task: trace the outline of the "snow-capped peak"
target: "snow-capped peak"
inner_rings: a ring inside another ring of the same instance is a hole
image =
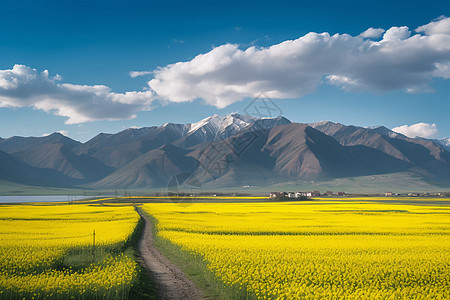
[[[253,123],[256,120],[252,117],[248,116],[244,116],[237,114],[232,114],[223,118],[222,122],[217,133],[218,136],[222,136],[226,137],[230,135],[234,134]]]
[[[223,120],[223,117],[221,117],[216,114],[215,114],[195,123],[190,123],[190,128],[187,134],[194,132],[205,127],[215,132],[217,132]]]
[[[311,123],[310,126],[315,127],[327,125],[333,122],[327,121],[317,121],[319,122]]]
[[[330,121],[320,121],[315,123],[311,123],[308,125],[328,135],[332,135],[339,131],[340,129],[344,127],[344,125],[339,123],[335,123]]]
[[[191,123],[187,134],[191,134],[196,132],[200,130],[204,134],[215,136],[221,135],[226,132],[234,134],[240,130],[246,127],[255,121],[254,117],[247,116],[243,116],[235,113],[222,117],[215,114],[200,121],[195,123]]]
[[[234,135],[242,130],[247,127],[262,119],[256,118],[246,115],[241,115],[237,113],[233,113],[223,117],[216,114],[206,118],[198,122],[189,124],[186,125],[187,131],[185,136],[190,136],[194,135],[198,138],[206,140],[223,139],[227,138]],[[269,125],[269,127],[276,126],[279,122],[274,122]],[[269,118],[275,121],[279,118]]]
[[[438,145],[442,147],[446,150],[450,152],[450,138],[445,138],[441,139],[434,139],[433,141]]]

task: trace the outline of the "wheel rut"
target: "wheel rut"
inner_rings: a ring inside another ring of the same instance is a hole
[[[152,228],[152,224],[147,215],[139,209],[136,210],[144,221],[144,229],[138,245],[138,249],[140,254],[140,262],[142,266],[148,273],[155,283],[157,291],[158,299],[174,299],[195,300],[204,298],[203,292],[190,280],[186,276],[181,269],[160,253],[154,244],[154,240]]]

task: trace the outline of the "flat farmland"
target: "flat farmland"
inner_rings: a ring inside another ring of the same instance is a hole
[[[139,217],[132,206],[66,205],[2,205],[0,211],[0,299],[40,299],[45,298],[68,299],[121,299],[128,298],[129,292],[138,275],[137,264],[127,244],[137,225]]]
[[[86,201],[75,204],[43,203],[28,205],[0,205],[0,299],[162,299],[176,290],[183,290],[191,297],[187,299],[450,299],[450,208],[448,199],[368,198],[326,198],[304,201],[276,202],[257,202],[253,199],[221,199],[222,203],[191,203],[197,199],[191,199],[178,203],[142,203],[146,201],[169,201],[165,199],[126,198]],[[166,282],[158,282],[157,272],[151,262],[159,259],[160,266],[168,269]]]
[[[343,198],[315,201],[268,203],[243,203],[217,204],[199,203],[191,205],[161,204],[144,204],[143,209],[154,217],[158,237],[205,261],[206,268],[225,285],[244,290],[251,298],[265,299],[448,299],[450,295],[450,208],[436,199],[429,205],[383,203],[383,198],[377,202]]]

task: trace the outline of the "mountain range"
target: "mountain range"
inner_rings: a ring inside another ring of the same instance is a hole
[[[233,114],[223,117],[214,115],[195,123],[185,124],[167,123],[161,126],[128,129],[115,134],[100,134],[85,143],[78,142],[59,133],[43,137],[13,137],[6,139],[0,138],[0,180],[28,185],[94,188],[153,188],[166,187],[181,175],[193,185],[214,188],[248,186],[261,186],[297,180],[321,180],[403,172],[410,172],[436,182],[450,182],[450,139],[436,140],[420,138],[410,138],[384,127],[368,128],[340,124],[327,121],[307,124],[294,123],[283,117],[261,119],[237,114]]]

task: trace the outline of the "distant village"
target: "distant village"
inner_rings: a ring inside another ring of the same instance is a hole
[[[449,193],[435,192],[415,193],[400,193],[386,192],[385,195],[387,197],[396,196],[403,197],[407,196],[408,197],[446,197],[450,194]]]
[[[350,195],[345,192],[339,192],[335,193],[331,191],[327,191],[324,193],[320,193],[320,191],[311,191],[303,192],[305,191],[291,192],[286,192],[271,192],[269,195],[271,199],[292,199],[305,200],[312,197],[322,197],[339,196],[341,197]],[[384,193],[384,197],[445,197],[450,195],[447,193],[435,192],[427,193],[429,192],[423,193],[401,193],[388,192]],[[363,195],[352,195],[351,196],[365,196]],[[369,196],[377,196],[373,194]],[[381,196],[382,194],[378,194]]]
[[[301,199],[306,199],[310,197],[331,196],[344,196],[348,195],[344,192],[333,193],[332,191],[328,191],[322,194],[318,191],[310,191],[306,192],[271,192],[269,196],[273,199],[282,199],[286,198]]]

